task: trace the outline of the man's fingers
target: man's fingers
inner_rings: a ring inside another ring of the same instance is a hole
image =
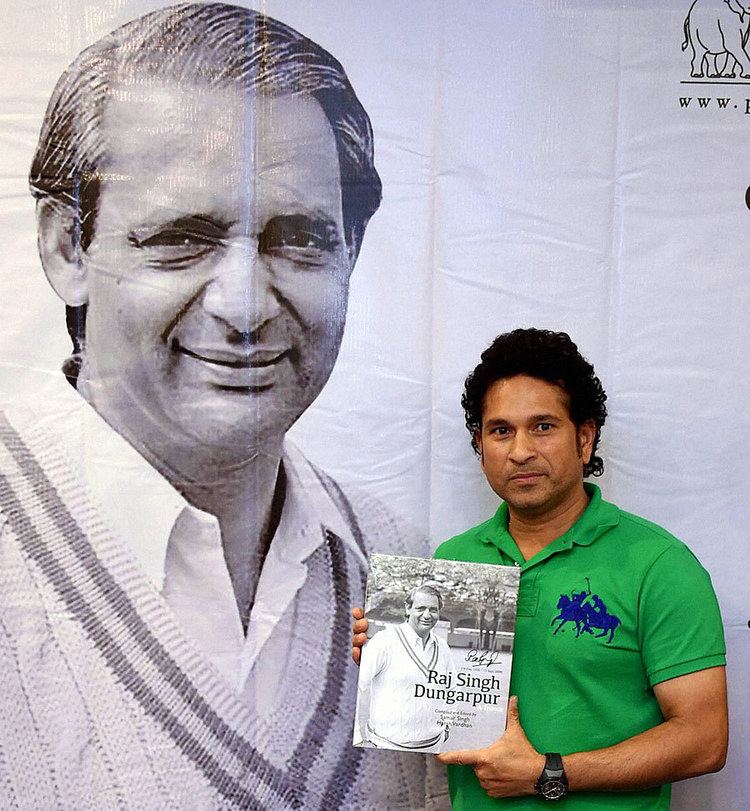
[[[480,762],[482,750],[457,750],[455,751],[443,753],[436,755],[438,761],[446,765],[462,765],[473,766]]]
[[[366,633],[368,626],[368,622],[365,616],[364,610],[360,607],[354,607],[351,611],[354,620],[353,627],[353,634],[362,634]]]
[[[364,610],[360,607],[354,607],[351,612],[354,619],[352,639],[352,658],[356,665],[360,665],[361,649],[368,639],[366,633],[368,626],[368,621],[364,617]]]

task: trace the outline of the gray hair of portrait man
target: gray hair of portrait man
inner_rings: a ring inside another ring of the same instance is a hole
[[[104,109],[117,83],[167,81],[184,86],[199,83],[210,88],[238,85],[250,91],[274,96],[307,94],[317,100],[330,123],[336,142],[340,170],[345,238],[355,258],[367,223],[380,204],[382,185],[374,164],[372,125],[340,64],[330,53],[289,26],[253,10],[220,3],[188,3],[158,10],[125,24],[83,51],[61,76],[50,99],[30,172],[29,184],[36,201],[46,200],[70,209],[70,230],[73,252],[86,252],[95,231],[100,182],[107,169],[107,149],[101,125]],[[66,307],[68,328],[76,354],[82,350],[86,305]]]
[[[405,601],[405,607],[407,611],[411,609],[416,594],[421,593],[428,594],[438,599],[438,609],[442,611],[443,603],[443,598],[441,593],[436,586],[429,583],[426,583],[415,587],[411,590]]]

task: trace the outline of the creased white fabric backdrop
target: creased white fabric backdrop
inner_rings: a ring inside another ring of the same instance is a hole
[[[602,483],[608,498],[667,527],[690,545],[714,577],[727,629],[732,727],[729,762],[723,773],[676,786],[673,806],[681,809],[742,808],[749,793],[750,666],[750,501],[748,352],[750,348],[748,261],[750,216],[743,199],[750,180],[750,85],[690,86],[690,57],[680,49],[689,1],[523,0],[496,2],[281,0],[250,4],[297,28],[339,58],[374,124],[377,165],[384,183],[384,202],[369,227],[353,280],[347,331],[336,370],[321,397],[293,430],[298,443],[335,478],[360,484],[430,534],[434,543],[487,517],[495,507],[463,430],[459,398],[463,377],[495,334],[522,325],[567,330],[595,365],[610,396],[603,446],[607,469]],[[32,202],[25,180],[47,99],[59,74],[81,49],[124,21],[162,4],[152,2],[57,0],[4,3],[1,39],[0,221],[3,237],[3,272],[0,276],[0,380],[4,397],[22,388],[31,370],[58,368],[68,349],[61,306],[49,290],[37,260]],[[712,97],[707,106],[680,107],[680,96]],[[723,110],[714,99],[732,98]]]

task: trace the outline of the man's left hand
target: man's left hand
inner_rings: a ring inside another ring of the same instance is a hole
[[[520,723],[517,696],[512,696],[509,701],[505,734],[495,742],[486,748],[474,750],[461,750],[437,755],[438,760],[447,765],[465,765],[472,766],[483,789],[492,797],[507,797],[534,794],[536,781],[545,766],[545,757],[537,752],[530,743]]]

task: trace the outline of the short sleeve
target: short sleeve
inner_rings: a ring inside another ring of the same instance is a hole
[[[643,580],[640,593],[638,631],[644,665],[650,686],[672,678],[726,663],[723,627],[717,599],[708,574],[688,548],[680,544],[668,548],[652,563]]]

